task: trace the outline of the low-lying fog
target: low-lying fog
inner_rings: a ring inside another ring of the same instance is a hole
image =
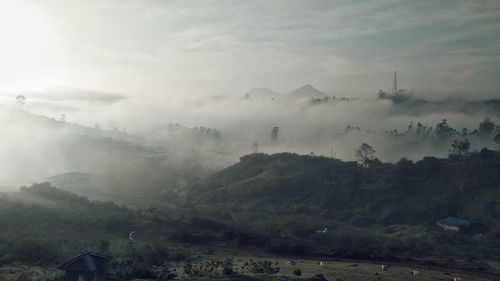
[[[486,146],[495,147],[492,137],[476,138],[472,133],[485,118],[490,117],[494,123],[499,117],[485,105],[469,104],[463,101],[399,104],[389,99],[369,98],[344,99],[339,97],[314,103],[306,92],[303,97],[237,95],[233,96],[193,97],[175,96],[157,101],[153,98],[131,98],[98,93],[79,95],[74,90],[68,94],[57,92],[50,95],[28,94],[23,102],[16,101],[15,97],[3,99],[0,120],[2,144],[0,148],[0,186],[14,186],[65,172],[74,171],[99,174],[150,171],[152,166],[173,168],[177,165],[184,167],[201,167],[209,171],[215,171],[238,161],[239,157],[253,152],[255,142],[258,152],[267,153],[286,152],[331,156],[345,160],[355,160],[355,150],[362,143],[367,143],[374,147],[377,157],[383,161],[396,161],[404,157],[415,160],[427,155],[446,156],[454,139],[467,138],[471,140],[471,150],[476,150]],[[428,127],[434,127],[445,118],[448,125],[459,132],[468,127],[471,136],[463,134],[451,137],[445,142],[430,141],[412,134],[407,127],[412,123],[414,132],[418,123]],[[464,107],[477,107],[469,112],[460,109]],[[398,134],[388,133],[397,128]]]

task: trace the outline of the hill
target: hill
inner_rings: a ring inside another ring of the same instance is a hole
[[[106,170],[110,167],[122,167],[138,158],[145,159],[149,154],[158,153],[158,148],[147,145],[142,137],[137,136],[116,130],[103,130],[57,120],[45,116],[33,114],[22,110],[6,110],[0,109],[0,124],[3,129],[3,146],[0,153],[3,157],[0,160],[0,166],[3,171],[0,184],[7,185],[17,185],[68,171],[98,172]],[[117,165],[112,166],[111,163],[116,163]]]
[[[267,98],[267,99],[280,97],[280,94],[277,92],[269,88],[253,88],[247,92],[247,97],[250,98]]]
[[[471,206],[476,204],[485,205],[500,201],[500,176],[496,172],[500,166],[500,152],[484,150],[479,153],[467,156],[442,159],[427,157],[415,163],[404,159],[394,164],[384,163],[376,163],[367,168],[361,167],[353,162],[347,162],[323,157],[305,156],[285,153],[272,155],[258,154],[242,157],[239,163],[221,171],[205,181],[194,187],[193,195],[199,204],[236,204],[241,205],[258,203],[289,207],[291,202],[313,212],[335,211],[333,215],[338,219],[356,223],[357,219],[370,223],[421,223],[432,222],[444,216],[464,216],[484,225],[492,225],[483,217],[487,214],[472,211],[479,209],[484,210],[483,206]],[[339,213],[346,212],[358,213],[358,215],[343,218]]]
[[[208,254],[213,259],[213,249],[221,251],[215,259],[226,260],[235,253],[257,253],[271,255],[284,255],[279,264],[284,268],[288,266],[287,256],[298,255],[297,259],[314,259],[351,258],[364,265],[364,261],[389,260],[409,266],[443,266],[475,271],[494,273],[498,270],[492,260],[499,258],[498,199],[500,152],[485,150],[466,156],[454,156],[448,159],[427,158],[415,163],[403,160],[395,164],[376,162],[365,168],[355,163],[326,158],[285,153],[271,155],[255,154],[242,157],[240,162],[190,186],[186,197],[181,191],[174,201],[178,208],[166,210],[159,208],[132,209],[109,202],[92,201],[82,196],[43,183],[21,188],[20,192],[0,194],[0,227],[4,230],[0,236],[0,264],[7,265],[19,263],[26,265],[42,265],[52,268],[83,249],[109,253],[115,257],[111,270],[112,280],[124,280],[129,277],[150,279],[162,275],[159,271],[178,267],[188,274],[199,274],[188,269],[206,261],[200,255]],[[453,215],[473,221],[471,228],[461,232],[447,232],[436,226],[435,220]],[[88,184],[92,177],[82,173],[69,173],[53,178],[63,183]],[[316,263],[302,261],[305,270]],[[356,269],[355,274],[374,274]],[[240,256],[234,262],[245,263]],[[246,262],[252,264],[252,256]]]
[[[255,154],[242,157],[240,162],[217,173],[211,177],[192,186],[188,202],[198,208],[198,212],[226,222],[241,225],[270,236],[290,238],[285,244],[291,241],[312,245],[320,245],[321,250],[343,256],[377,256],[414,258],[420,256],[447,256],[451,248],[454,254],[465,256],[473,253],[490,258],[498,256],[499,229],[500,176],[497,171],[500,167],[500,152],[485,150],[465,156],[454,156],[447,159],[428,157],[415,163],[404,159],[394,164],[376,162],[368,167],[360,167],[355,163],[320,157],[284,153],[271,155]],[[468,231],[456,235],[443,231],[436,226],[436,220],[452,216],[471,220],[473,225]]]
[[[113,278],[109,280],[130,280],[134,278],[156,278],[156,273],[152,273],[152,266],[158,266],[168,262],[186,261],[192,259],[192,246],[215,245],[221,246],[231,242],[231,238],[225,233],[230,233],[234,236],[246,235],[221,224],[207,224],[205,220],[198,218],[172,218],[171,215],[153,208],[141,209],[134,209],[103,201],[92,201],[84,197],[52,186],[47,182],[21,188],[19,192],[0,193],[0,226],[2,230],[0,234],[0,281],[4,276],[1,269],[6,265],[43,266],[53,269],[69,258],[84,250],[111,254],[114,258],[111,266]],[[63,280],[61,279],[25,279],[14,280]],[[27,267],[22,271],[28,271]]]
[[[0,150],[0,171],[0,189],[5,190],[14,190],[8,186],[15,186],[34,181],[48,181],[60,188],[94,199],[120,201],[130,198],[157,197],[160,192],[167,192],[169,188],[175,188],[191,182],[191,178],[205,173],[204,168],[200,163],[204,158],[199,151],[203,145],[209,143],[216,143],[221,133],[215,129],[199,127],[190,129],[179,125],[164,126],[145,136],[139,136],[122,131],[92,128],[68,122],[60,121],[41,115],[32,114],[23,110],[14,110],[0,109],[0,123],[4,133]],[[165,134],[174,135],[172,142],[160,142],[156,139],[166,140]],[[210,155],[218,159],[224,157],[210,151]],[[213,147],[208,145],[203,151],[207,151]],[[189,149],[194,146],[199,150]]]
[[[301,87],[290,92],[287,96],[293,98],[309,98],[314,97],[316,98],[325,96],[325,93],[315,88],[312,85],[308,84]]]
[[[43,115],[31,113],[27,111],[18,109],[14,109],[0,108],[0,120],[2,125],[10,129],[12,127],[17,127],[27,131],[36,130],[46,130],[48,134],[56,134],[62,131],[67,135],[71,134],[71,135],[91,137],[108,138],[118,139],[124,141],[139,143],[145,143],[145,139],[143,137],[125,132],[117,129],[111,130],[102,129],[97,126],[95,127],[90,127],[74,123],[58,120],[54,118]]]

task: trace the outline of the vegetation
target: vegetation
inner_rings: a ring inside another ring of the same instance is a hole
[[[271,155],[255,154],[242,157],[238,163],[190,186],[187,192],[176,194],[176,208],[161,208],[131,209],[111,202],[93,201],[45,183],[22,187],[20,193],[2,193],[0,200],[0,264],[5,267],[20,263],[28,266],[41,265],[47,268],[53,268],[82,250],[92,250],[112,255],[111,276],[116,280],[139,278],[166,280],[189,278],[224,278],[261,275],[271,276],[285,274],[292,278],[299,278],[299,267],[303,276],[311,276],[316,273],[296,265],[290,266],[271,260],[249,258],[244,262],[223,258],[208,259],[199,255],[210,253],[212,247],[290,256],[307,257],[316,256],[357,259],[411,261],[416,263],[422,260],[438,265],[457,267],[470,270],[495,272],[495,268],[489,261],[499,258],[500,187],[500,152],[484,149],[479,152],[446,159],[427,157],[417,162],[403,159],[394,164],[371,161],[368,166],[323,157],[307,156],[285,153]],[[453,216],[473,221],[470,228],[458,233],[446,232],[435,225],[438,219]]]
[[[468,152],[469,152],[470,146],[470,141],[467,139],[464,139],[460,140],[454,140],[452,144],[451,143],[452,148],[450,151],[451,153],[460,154],[464,154]]]
[[[365,166],[369,166],[370,163],[375,160],[375,149],[371,146],[365,143],[363,143],[356,151],[356,156],[358,160],[361,164]]]
[[[376,162],[368,167],[323,157],[303,156],[285,153],[271,155],[255,154],[242,157],[240,162],[193,186],[188,200],[189,204],[198,213],[236,227],[251,229],[265,238],[268,251],[289,254],[323,253],[344,257],[415,258],[429,256],[443,257],[451,254],[455,257],[473,255],[477,258],[498,258],[499,249],[497,236],[499,219],[498,201],[500,203],[500,177],[497,172],[500,166],[500,152],[486,150],[460,158],[438,159],[430,156],[416,162],[404,159],[394,164]],[[454,234],[441,231],[435,224],[438,219],[454,216],[472,220],[474,227],[468,232]]]

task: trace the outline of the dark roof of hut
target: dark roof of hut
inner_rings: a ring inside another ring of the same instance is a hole
[[[109,256],[96,253],[84,251],[77,256],[66,262],[59,267],[59,269],[70,271],[95,271],[99,265],[104,266],[113,258]]]

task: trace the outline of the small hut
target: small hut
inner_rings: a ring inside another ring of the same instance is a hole
[[[107,281],[107,265],[112,258],[113,257],[85,251],[61,265],[59,269],[66,271],[66,281]]]

